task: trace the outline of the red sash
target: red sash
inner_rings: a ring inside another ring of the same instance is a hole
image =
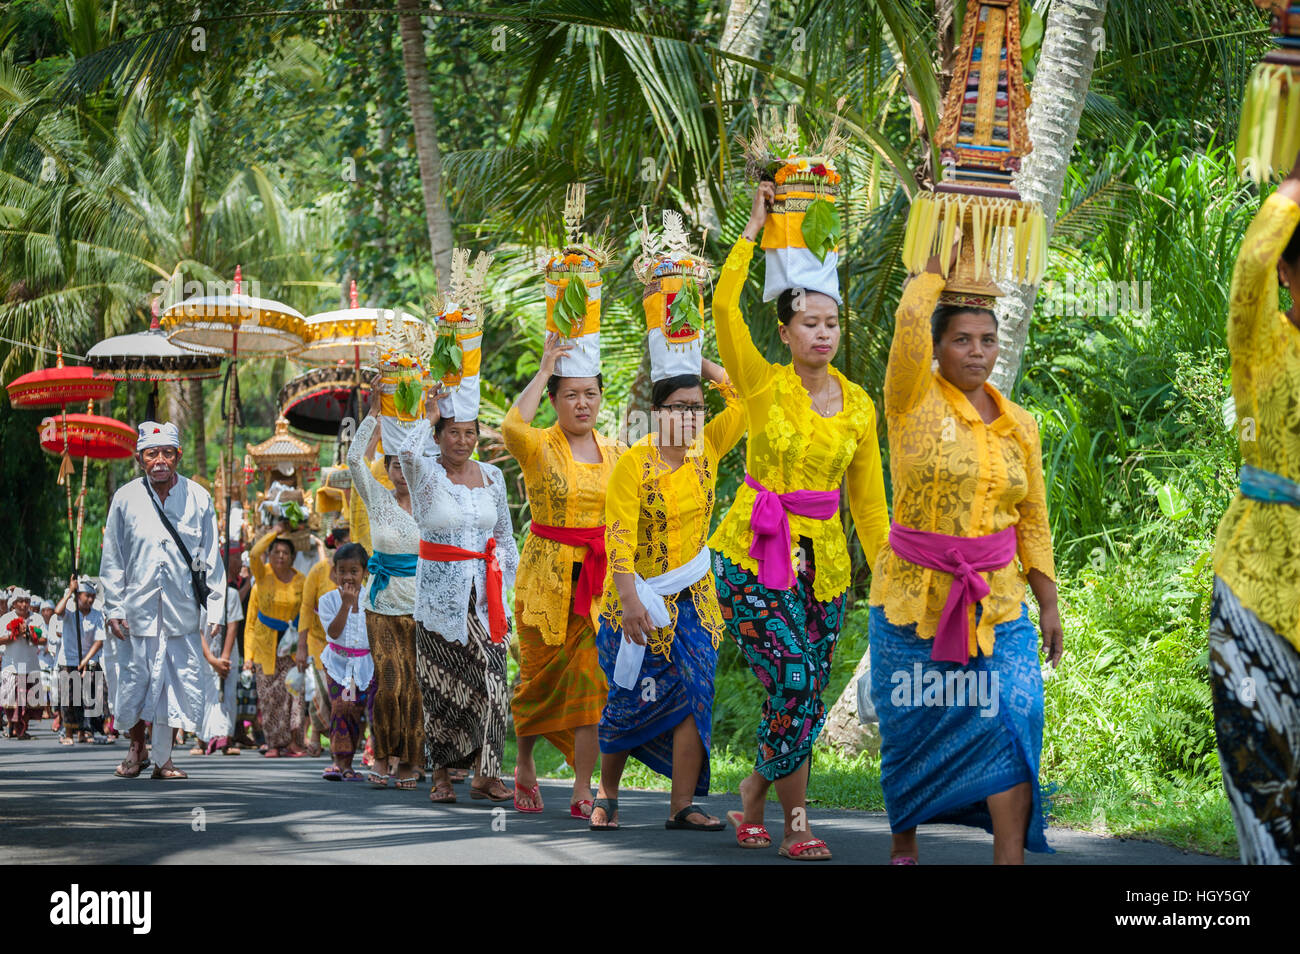
[[[502,643],[508,628],[502,593],[503,589],[503,575],[495,554],[496,539],[488,537],[485,552],[480,553],[449,545],[420,539],[419,554],[421,559],[438,562],[451,562],[478,559],[484,560],[486,565],[487,593],[490,638],[493,643]]]
[[[573,594],[573,612],[580,616],[589,616],[592,602],[600,597],[603,591],[607,565],[605,545],[605,525],[581,528],[548,526],[533,521],[529,529],[535,536],[571,546],[587,548]]]

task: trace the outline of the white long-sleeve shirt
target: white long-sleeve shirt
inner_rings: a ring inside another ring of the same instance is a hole
[[[477,461],[486,486],[472,489],[450,482],[440,462],[428,449],[433,441],[433,427],[427,419],[416,423],[398,453],[422,539],[481,553],[490,538],[496,539],[496,557],[503,575],[502,600],[508,618],[513,610],[505,591],[514,585],[519,558],[507,502],[505,480],[498,467]],[[475,611],[486,630],[489,624],[485,560],[443,561],[418,560],[415,617],[427,630],[438,633],[446,640],[463,644],[468,642],[466,619],[472,583],[476,597]]]
[[[181,636],[199,633],[203,620],[193,590],[190,568],[151,502],[152,490],[144,478],[125,483],[113,496],[104,528],[101,575],[105,588],[105,618],[126,621],[133,637]],[[224,608],[225,568],[219,552],[216,515],[210,494],[196,483],[180,475],[161,506],[195,561],[206,570],[206,581],[210,591],[206,607],[208,620],[220,620]]]
[[[361,495],[369,514],[371,543],[374,551],[393,554],[419,554],[419,531],[415,518],[398,505],[392,491],[388,490],[374,476],[364,460],[364,450],[378,425],[377,417],[367,417],[355,432],[347,456],[347,462],[352,478],[353,490]],[[417,593],[416,578],[394,576],[376,598],[368,586],[363,609],[383,615],[410,615],[413,611]]]

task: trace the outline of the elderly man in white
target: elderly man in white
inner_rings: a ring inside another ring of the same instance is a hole
[[[201,641],[219,627],[224,608],[225,568],[219,552],[216,516],[210,493],[176,472],[181,460],[180,434],[174,423],[140,423],[136,455],[146,475],[119,488],[111,502],[104,532],[101,575],[105,588],[105,613],[111,635],[118,640],[120,675],[115,698],[116,724],[130,732],[131,746],[115,775],[136,778],[148,762],[144,738],[145,721],[153,722],[153,779],[178,779],[188,777],[172,763],[173,726],[195,731],[202,714],[204,663]],[[209,592],[201,601],[193,575],[204,576]]]

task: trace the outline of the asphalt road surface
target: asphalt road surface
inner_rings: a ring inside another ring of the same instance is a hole
[[[456,785],[459,802],[435,806],[428,801],[428,782],[415,791],[375,790],[361,782],[326,782],[319,777],[327,759],[266,759],[246,750],[239,757],[176,755],[176,762],[191,778],[177,781],[115,779],[112,768],[127,754],[125,739],[109,746],[60,746],[41,723],[33,741],[0,740],[0,861],[7,863],[120,864],[246,864],[323,863],[572,864],[597,863],[792,864],[775,850],[740,850],[733,832],[666,831],[668,793],[624,790],[620,797],[620,832],[592,832],[568,815],[569,782],[541,782],[546,812],[529,816],[515,811],[511,802],[470,801],[467,784]],[[1026,855],[1029,865],[1199,865],[1231,862],[1147,842],[1115,839],[1066,829],[1052,829],[1047,837],[1056,855]],[[888,860],[889,830],[884,813],[814,808],[810,812],[814,833],[826,841],[839,864],[882,864]],[[920,830],[920,859],[923,864],[988,864],[992,856],[992,837],[979,829],[934,824]],[[719,819],[740,806],[739,796],[723,794],[696,800]],[[769,803],[768,822],[779,826],[779,804]]]

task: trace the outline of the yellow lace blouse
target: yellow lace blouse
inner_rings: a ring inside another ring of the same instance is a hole
[[[259,610],[267,616],[282,620],[293,620],[299,614],[306,577],[296,570],[291,582],[285,583],[277,578],[265,559],[265,555],[276,534],[272,532],[265,535],[255,544],[250,553],[250,567],[254,577],[258,599],[256,603],[250,600],[249,617],[245,633],[245,647],[249,661],[260,664],[268,675],[274,671],[276,660],[276,651],[281,635],[265,625],[256,617]]]
[[[307,653],[313,660],[317,669],[324,670],[321,656],[327,640],[325,630],[317,614],[317,608],[320,597],[338,588],[330,577],[331,562],[327,559],[319,562],[310,570],[305,579],[299,618],[299,631],[307,635]]]
[[[595,433],[604,459],[600,464],[575,461],[568,441],[558,424],[547,428],[533,428],[512,405],[501,426],[505,447],[521,465],[532,519],[543,525],[566,527],[594,527],[604,523],[606,488],[618,456],[627,448],[620,442]],[[516,618],[521,625],[536,627],[547,645],[564,644],[572,610],[573,565],[581,562],[587,550],[527,534],[515,583]],[[593,618],[599,609],[593,602]]]
[[[884,389],[893,492],[893,519],[902,527],[966,537],[989,535],[1016,524],[1019,562],[983,575],[991,587],[970,650],[992,654],[994,626],[1019,616],[1028,571],[1036,568],[1052,579],[1056,578],[1047,509],[1039,430],[1033,417],[986,382],[985,389],[996,402],[1001,414],[986,425],[967,397],[932,368],[931,316],[943,287],[942,277],[924,273],[909,281],[897,312]],[[897,625],[916,623],[919,637],[932,639],[950,589],[953,575],[917,566],[896,556],[886,540],[874,570],[869,603],[883,607],[889,621]]]
[[[689,563],[705,545],[712,516],[719,461],[733,448],[745,432],[744,408],[733,387],[719,387],[727,401],[727,408],[706,424],[681,466],[671,472],[658,451],[653,432],[634,443],[620,459],[609,482],[606,506],[606,545],[609,566],[600,615],[616,630],[622,627],[622,605],[612,574],[635,572],[645,580]],[[717,649],[725,630],[711,573],[690,587],[698,616]],[[669,659],[677,618],[676,596],[665,596],[670,616],[669,625],[654,632],[648,642],[648,649]]]
[[[755,347],[739,308],[739,297],[746,279],[754,245],[741,236],[724,263],[712,302],[720,356],[738,391],[745,410],[747,427],[746,471],[766,488],[777,493],[799,490],[838,490],[847,478],[849,508],[868,563],[872,566],[889,529],[874,406],[865,391],[832,367],[829,371],[842,388],[843,408],[829,419],[814,412],[807,392],[791,365],[771,365]],[[815,565],[814,598],[825,603],[846,591],[850,582],[851,564],[841,518],[822,520],[789,514],[793,567],[797,569],[797,549],[800,536],[812,539]],[[742,482],[732,504],[709,543],[736,565],[756,574],[757,562],[748,555],[752,537],[750,518],[756,493]]]
[[[1238,256],[1231,287],[1228,323],[1228,339],[1240,450],[1244,462],[1300,482],[1300,415],[1296,414],[1300,390],[1300,332],[1278,308],[1276,264],[1300,217],[1300,206],[1276,192],[1266,200],[1248,229]],[[1251,501],[1237,494],[1218,525],[1214,555],[1214,569],[1244,606],[1300,651],[1300,509],[1284,504]]]

